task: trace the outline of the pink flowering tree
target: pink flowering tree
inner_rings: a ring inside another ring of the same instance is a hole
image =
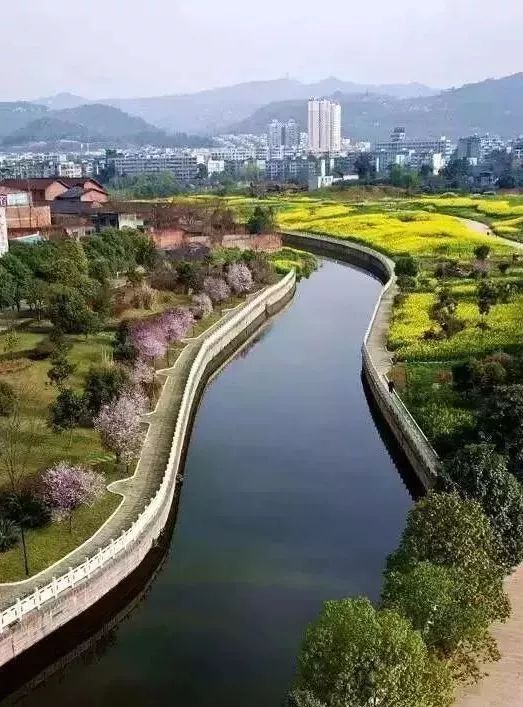
[[[202,292],[193,296],[192,299],[191,309],[195,318],[198,319],[203,319],[207,317],[211,314],[213,310],[213,306],[211,298],[206,293]]]
[[[168,342],[173,343],[181,341],[190,331],[194,323],[194,317],[191,311],[185,307],[175,307],[177,308],[166,310],[160,317],[160,325]]]
[[[227,283],[235,294],[244,294],[250,291],[253,285],[253,280],[251,272],[245,264],[241,263],[232,263],[227,270]]]
[[[140,357],[154,360],[165,355],[167,348],[167,342],[164,331],[156,318],[148,320],[145,320],[134,328],[132,334],[132,342]]]
[[[72,532],[72,519],[74,511],[84,505],[91,506],[103,495],[105,488],[105,479],[103,475],[87,467],[76,466],[63,461],[43,473],[41,480],[43,497],[51,509],[53,518],[58,521],[69,519],[69,532]]]
[[[132,459],[138,456],[144,437],[144,431],[142,425],[142,416],[147,408],[146,398],[139,389],[135,389],[126,391],[114,401],[103,407],[94,421],[94,427],[99,431],[104,447],[115,454],[117,463],[125,462],[127,468]]]
[[[154,387],[155,373],[155,369],[150,363],[150,362],[142,358],[138,358],[130,369],[129,380],[132,386],[145,391],[148,397],[152,397]]]
[[[216,304],[227,300],[231,294],[230,288],[226,281],[220,278],[209,276],[204,279],[203,288],[204,293],[208,295],[213,303]]]

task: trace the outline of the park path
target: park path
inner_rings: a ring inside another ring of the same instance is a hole
[[[523,707],[523,563],[505,581],[505,588],[512,606],[512,614],[507,623],[496,625],[492,632],[497,641],[502,657],[499,662],[485,668],[489,674],[477,684],[471,687],[461,689],[457,696],[456,703],[457,707]],[[484,234],[491,234],[490,228],[483,223],[468,219],[459,219],[475,231]],[[523,243],[495,236],[505,243],[519,249],[523,249]]]

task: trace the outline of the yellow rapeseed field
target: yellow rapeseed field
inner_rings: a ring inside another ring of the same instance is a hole
[[[332,207],[319,204],[312,206],[299,206],[285,209],[278,217],[281,228],[327,234],[337,237],[360,241],[392,255],[407,253],[420,256],[448,255],[465,257],[470,256],[477,245],[488,243],[498,253],[508,252],[510,247],[500,243],[493,237],[474,232],[469,227],[450,216],[417,210],[380,213],[359,213],[352,207],[342,206]]]
[[[521,323],[523,308],[523,295],[518,295],[512,302],[495,305],[486,319],[489,329],[482,331],[476,326],[481,319],[474,297],[474,285],[461,288],[460,294],[468,290],[469,296],[459,301],[456,316],[466,321],[466,328],[450,338],[436,341],[423,339],[423,333],[431,328],[438,328],[430,319],[428,312],[431,305],[436,299],[432,293],[411,293],[404,304],[395,308],[392,322],[389,332],[389,347],[395,351],[397,359],[422,361],[439,360],[452,360],[472,355],[479,356],[501,350],[508,351],[515,350],[523,345],[523,330]]]

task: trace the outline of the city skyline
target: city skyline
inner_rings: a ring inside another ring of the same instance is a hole
[[[400,0],[391,7],[382,0],[374,0],[361,7],[349,7],[341,0],[333,0],[328,13],[308,15],[297,0],[267,0],[264,12],[253,22],[251,10],[236,0],[226,0],[220,3],[154,0],[145,7],[132,0],[127,5],[125,14],[114,4],[94,0],[87,6],[78,6],[59,0],[50,6],[24,0],[3,9],[4,53],[17,59],[4,74],[0,96],[1,100],[31,99],[68,90],[89,99],[186,93],[248,81],[275,78],[286,74],[304,81],[314,81],[331,75],[361,83],[399,83],[418,81],[438,89],[518,72],[522,68],[519,59],[520,28],[523,23],[523,7],[514,0],[507,0],[502,13],[490,13],[485,1],[457,0],[451,4],[446,0],[421,6],[413,0]],[[320,35],[330,37],[311,63],[307,46]],[[89,49],[93,42],[103,50],[95,53]],[[347,29],[353,30],[347,42]]]

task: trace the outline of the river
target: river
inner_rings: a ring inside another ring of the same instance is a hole
[[[178,515],[167,560],[144,600],[88,660],[76,660],[26,697],[19,704],[43,707],[61,705],[209,707],[278,707],[291,681],[304,626],[318,613],[322,600],[362,594],[378,599],[385,557],[396,545],[412,501],[396,467],[382,441],[368,407],[361,380],[361,342],[381,286],[364,272],[325,260],[318,272],[299,284],[294,302],[262,331],[254,345],[230,362],[207,387],[197,414],[188,451]]]

